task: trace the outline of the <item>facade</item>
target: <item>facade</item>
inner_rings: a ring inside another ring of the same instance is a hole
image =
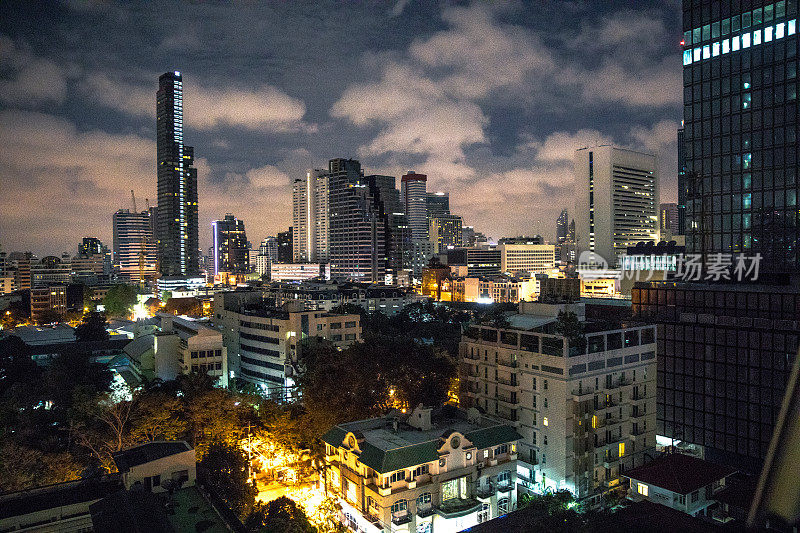
[[[484,278],[470,277],[453,279],[451,283],[452,291],[452,301],[460,302],[517,303],[521,300],[532,300],[539,294],[539,281],[535,278],[519,278],[503,275]]]
[[[547,244],[502,244],[498,246],[501,254],[501,264],[500,268],[503,273],[508,273],[527,272],[531,274],[546,272],[555,268],[555,252],[556,246]]]
[[[277,261],[278,249],[277,239],[274,237],[266,237],[259,246],[259,250],[255,262],[255,272],[262,276],[270,276],[271,270],[271,265]]]
[[[429,239],[432,244],[434,254],[438,254],[447,249],[462,246],[463,228],[462,218],[460,216],[447,214],[442,214],[429,217]]]
[[[195,276],[199,270],[198,199],[197,182],[197,171],[194,167],[194,148],[184,145],[183,130],[183,89],[181,72],[166,72],[160,76],[157,97],[157,168],[158,184],[157,235],[160,272],[165,276]]]
[[[476,407],[515,426],[522,436],[519,447],[519,458],[530,466],[522,484],[530,491],[569,489],[578,499],[596,499],[602,492],[619,485],[621,472],[644,463],[647,456],[655,451],[656,383],[655,326],[586,321],[583,304],[547,304],[536,302],[522,302],[519,314],[507,316],[511,326],[504,328],[473,324],[463,337],[460,346],[460,405],[465,408]],[[584,325],[586,334],[585,346],[555,333],[555,325],[560,311],[573,312]]]
[[[678,204],[677,208],[678,226],[678,235],[686,236],[686,199],[687,195],[686,172],[686,154],[684,142],[685,137],[683,126],[677,131],[678,171]]]
[[[293,180],[293,261],[298,263],[303,262],[323,262],[329,260],[329,185],[327,170],[316,169],[307,171],[305,178]]]
[[[141,282],[140,273],[147,279],[152,279],[156,273],[158,246],[154,232],[154,220],[148,210],[137,213],[122,208],[113,214],[113,264],[121,278],[134,282]]]
[[[556,243],[559,245],[563,244],[567,241],[568,231],[568,213],[567,209],[563,209],[560,214],[556,221]]]
[[[686,244],[688,253],[762,253],[764,268],[776,273],[799,272],[797,188],[797,122],[796,60],[798,44],[796,2],[771,2],[723,3],[713,11],[698,0],[683,0],[684,150],[686,179]]]
[[[492,276],[501,274],[502,255],[500,249],[493,247],[477,247],[473,248],[463,248],[447,250],[447,266],[466,266],[467,270],[466,275],[470,277]]]
[[[607,145],[580,149],[575,152],[574,171],[576,187],[576,204],[575,208],[576,236],[579,252],[586,251],[594,252],[607,261],[613,267],[628,247],[644,241],[658,242],[658,182],[656,156]]]
[[[44,321],[48,321],[53,318],[58,318],[64,315],[67,309],[67,289],[65,285],[50,285],[52,286],[36,287],[31,289],[31,320],[36,323],[41,323]]]
[[[380,189],[374,180],[370,183],[364,176],[359,161],[350,159],[334,159],[329,161],[329,207],[330,211],[329,234],[329,246],[331,274],[334,278],[362,282],[384,282],[387,264],[387,249],[390,240],[388,222],[380,196]]]
[[[401,199],[405,207],[405,211],[413,242],[428,240],[427,201],[428,196],[426,191],[427,179],[427,175],[410,172],[401,177]]]
[[[323,279],[327,280],[331,279],[331,269],[330,264],[322,263],[276,263],[271,265],[270,270],[270,280],[275,282],[286,281],[302,281],[316,279]]]
[[[277,238],[277,261],[281,263],[291,263],[293,259],[293,228],[289,227],[288,231],[278,233]]]
[[[292,301],[302,301],[304,309],[330,311],[335,307],[345,304],[357,305],[370,313],[379,311],[390,317],[400,313],[406,305],[417,301],[416,295],[403,287],[376,284],[303,282],[299,284],[295,283],[273,283],[263,290],[265,299],[274,300],[276,307]]]
[[[161,332],[156,335],[154,346],[156,376],[166,381],[175,379],[178,375],[202,372],[218,379],[219,386],[228,387],[228,364],[227,349],[223,344],[222,334],[206,324],[192,320],[164,314],[161,317]]]
[[[215,275],[222,273],[243,273],[249,270],[249,251],[244,222],[238,219],[231,214],[226,214],[223,220],[212,221],[212,240],[214,251],[213,263]]]
[[[271,397],[280,400],[288,399],[294,392],[294,368],[301,340],[310,337],[322,337],[343,348],[361,339],[360,315],[333,314],[317,310],[306,310],[301,301],[288,303],[279,308],[264,304],[264,293],[254,291],[248,292],[239,291],[217,294],[214,299],[214,324],[222,328],[225,343],[230,359],[230,367],[236,377],[258,385]]]
[[[671,240],[672,236],[679,235],[678,207],[678,203],[660,203],[660,214],[659,218],[660,224],[660,235],[662,240]]]
[[[46,287],[52,284],[68,284],[72,279],[72,275],[71,258],[66,254],[60,258],[55,256],[47,256],[38,261],[34,261],[30,263],[31,282],[33,287]]]
[[[430,218],[450,214],[449,197],[449,193],[443,192],[428,192],[426,197],[427,215]]]
[[[704,458],[754,473],[759,471],[767,450],[788,381],[798,350],[800,294],[791,287],[734,283],[724,284],[661,282],[637,285],[632,289],[632,307],[635,318],[659,323],[658,432],[677,444],[698,446]]]
[[[186,441],[153,441],[119,451],[111,455],[122,477],[124,488],[130,489],[138,486],[147,492],[159,493],[168,491],[163,482],[170,480],[181,481],[181,487],[189,487],[194,485],[196,481],[196,458],[195,451]]]
[[[520,436],[513,428],[473,411],[469,413],[447,406],[436,410],[419,406],[411,414],[396,418],[378,418],[342,424],[334,427],[322,437],[326,447],[325,462],[329,467],[321,481],[322,486],[337,497],[342,507],[339,519],[352,530],[373,533],[384,532],[454,533],[510,512],[516,507],[517,443]]]

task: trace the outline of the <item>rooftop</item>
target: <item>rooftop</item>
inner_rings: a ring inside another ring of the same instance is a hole
[[[143,444],[114,453],[112,456],[120,472],[128,472],[130,468],[144,464],[151,461],[178,454],[192,449],[186,441],[156,441]]]
[[[691,493],[735,473],[735,469],[684,454],[672,453],[658,458],[651,462],[640,467],[625,471],[622,475],[627,478],[659,487],[678,494],[686,495]]]
[[[54,326],[17,326],[10,334],[18,337],[26,344],[30,346],[39,345],[56,344],[74,342],[75,338],[74,329],[66,325],[61,324]]]

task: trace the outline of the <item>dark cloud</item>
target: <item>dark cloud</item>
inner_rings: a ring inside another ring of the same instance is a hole
[[[346,2],[267,2],[234,7],[207,3],[140,2],[67,3],[44,10],[29,2],[5,3],[0,27],[0,207],[4,215],[0,235],[4,249],[31,249],[40,253],[60,252],[90,233],[111,242],[111,213],[129,206],[130,188],[141,198],[155,198],[155,93],[160,72],[181,69],[185,79],[186,142],[196,148],[200,185],[201,245],[207,246],[210,220],[231,212],[244,219],[252,242],[288,227],[291,211],[291,179],[309,168],[326,166],[329,157],[359,157],[368,171],[399,175],[410,168],[429,174],[430,188],[450,191],[452,207],[471,225],[495,237],[523,233],[553,234],[554,220],[563,207],[572,207],[571,164],[573,149],[598,142],[610,142],[658,153],[664,200],[675,200],[675,132],[680,116],[679,5],[660,2],[529,2],[460,4],[398,1]]]

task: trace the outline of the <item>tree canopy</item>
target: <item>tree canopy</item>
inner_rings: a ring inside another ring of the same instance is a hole
[[[109,335],[106,329],[107,323],[105,314],[93,311],[84,314],[80,323],[75,329],[75,334],[76,338],[79,342],[92,341],[99,341],[108,340]]]
[[[103,302],[106,314],[113,317],[128,317],[137,301],[137,288],[131,285],[119,284],[111,287],[107,292]]]

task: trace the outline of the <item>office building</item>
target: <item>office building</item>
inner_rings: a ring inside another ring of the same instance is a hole
[[[520,436],[512,427],[475,412],[468,413],[448,406],[436,410],[420,407],[399,418],[386,417],[339,424],[324,434],[326,475],[320,479],[321,489],[334,495],[342,507],[342,523],[351,531],[458,532],[507,513],[516,508],[517,443]]]
[[[331,280],[331,265],[328,263],[273,263],[270,267],[270,281],[301,281],[314,279]]]
[[[309,337],[322,337],[343,348],[361,339],[360,314],[334,314],[318,310],[310,311],[305,309],[302,302],[289,302],[278,308],[265,304],[262,292],[253,291],[219,292],[214,299],[214,324],[222,328],[225,345],[228,349],[230,368],[237,378],[256,384],[270,397],[279,400],[286,400],[294,396],[296,364],[302,340]]]
[[[659,218],[660,224],[660,238],[667,241],[672,240],[673,236],[679,235],[678,207],[678,203],[660,203],[660,214]]]
[[[298,263],[303,262],[326,262],[329,258],[329,197],[328,174],[326,170],[316,169],[307,171],[304,178],[294,180],[293,187],[293,261]]]
[[[277,262],[278,252],[278,243],[276,237],[268,236],[261,242],[256,260],[256,264],[255,268],[257,273],[261,275],[269,275],[271,266],[273,263]]]
[[[144,211],[137,213],[126,209],[122,209],[113,214],[113,264],[121,279],[133,282],[138,282],[155,277],[156,272],[158,246],[154,235],[154,220],[150,211]]]
[[[678,142],[677,148],[678,156],[678,203],[677,207],[678,225],[678,235],[686,235],[686,201],[687,193],[686,170],[686,154],[684,141],[685,137],[683,127],[678,128],[677,136]],[[681,121],[681,125],[683,126],[683,121]]]
[[[317,310],[330,311],[334,308],[346,304],[357,305],[369,313],[379,311],[388,316],[393,316],[401,313],[405,306],[418,301],[416,294],[402,287],[376,284],[356,283],[347,282],[343,283],[306,281],[301,283],[272,283],[262,289],[265,299],[274,300],[276,307],[292,301],[302,301],[306,310]]]
[[[222,273],[246,273],[249,269],[249,251],[244,222],[238,219],[231,214],[226,214],[223,220],[212,221],[212,245],[214,249],[213,263],[215,275]]]
[[[576,207],[575,206],[576,238],[579,252],[590,251],[597,254],[611,266],[615,265],[628,247],[644,241],[658,242],[658,184],[656,156],[606,145],[580,149],[575,152],[574,166]]]
[[[526,491],[570,490],[577,499],[597,503],[603,493],[619,485],[622,471],[644,464],[655,453],[656,385],[656,327],[605,320],[587,320],[584,303],[551,304],[538,302],[520,302],[518,314],[507,315],[509,327],[499,328],[488,325],[471,325],[462,338],[460,345],[460,405],[465,408],[476,407],[513,425],[522,436],[518,447],[519,458],[525,469],[518,473]],[[567,338],[556,332],[560,312],[573,313],[584,328],[586,339]]]
[[[330,213],[329,232],[329,243],[331,276],[338,279],[348,279],[354,281],[384,282],[387,266],[387,249],[390,239],[388,222],[380,196],[380,189],[376,180],[368,180],[364,177],[359,160],[341,159],[330,159],[329,166]]]
[[[45,287],[57,284],[69,284],[72,280],[72,274],[71,259],[68,254],[64,254],[60,258],[56,256],[47,256],[38,261],[32,261],[30,265],[31,287]]]
[[[440,192],[428,192],[426,197],[427,215],[430,218],[450,214],[449,197],[449,193],[438,191]]]
[[[39,324],[47,323],[60,320],[66,312],[67,308],[67,289],[66,285],[62,285],[52,284],[53,285],[40,286],[31,288],[31,319],[34,323]]]
[[[501,267],[502,255],[500,250],[496,247],[476,247],[474,248],[459,248],[446,251],[446,262],[449,267],[455,267],[461,266],[466,267],[465,276],[474,277],[486,277],[502,274]]]
[[[405,213],[404,203],[401,201],[400,192],[396,187],[396,179],[394,176],[382,175],[368,175],[364,177],[366,181],[379,190],[380,199],[383,204],[383,212],[387,214],[396,213]]]
[[[555,254],[556,246],[548,244],[509,244],[503,243],[498,246],[501,256],[501,263],[500,268],[501,272],[514,274],[520,272],[526,272],[530,274],[543,273],[552,270],[555,266]]]
[[[427,181],[427,176],[423,174],[418,174],[414,172],[409,172],[401,177],[401,201],[403,202],[408,223],[411,233],[411,237],[413,242],[428,240],[427,203],[427,193],[426,189]]]
[[[440,253],[448,249],[462,246],[463,230],[463,224],[461,216],[446,214],[429,217],[429,239],[432,245],[434,254]]]
[[[560,214],[556,221],[556,243],[560,245],[567,241],[568,233],[568,226],[569,222],[568,217],[568,213],[567,209],[563,209]]]
[[[223,344],[222,333],[204,323],[185,318],[161,314],[161,331],[155,335],[154,354],[155,376],[165,381],[176,379],[179,375],[193,373],[204,373],[216,378],[219,386],[228,387],[228,364],[227,349]]]
[[[516,277],[502,275],[498,276],[454,278],[450,281],[451,301],[458,302],[499,303],[517,303],[521,300],[533,300],[539,294],[539,282],[536,278],[528,277]]]
[[[290,227],[287,231],[277,233],[277,262],[282,263],[291,263],[293,259],[293,228]]]
[[[87,256],[94,255],[100,255],[106,253],[108,250],[106,246],[98,239],[94,237],[84,237],[81,244],[78,247],[77,255],[83,255]]]
[[[191,276],[199,273],[198,208],[197,171],[194,167],[194,148],[184,145],[183,129],[183,89],[181,72],[175,71],[160,75],[157,96],[157,171],[158,183],[157,236],[160,273],[165,276]]]
[[[15,290],[31,289],[31,264],[39,260],[30,252],[12,252],[7,256],[6,269],[10,269],[13,273]]]

